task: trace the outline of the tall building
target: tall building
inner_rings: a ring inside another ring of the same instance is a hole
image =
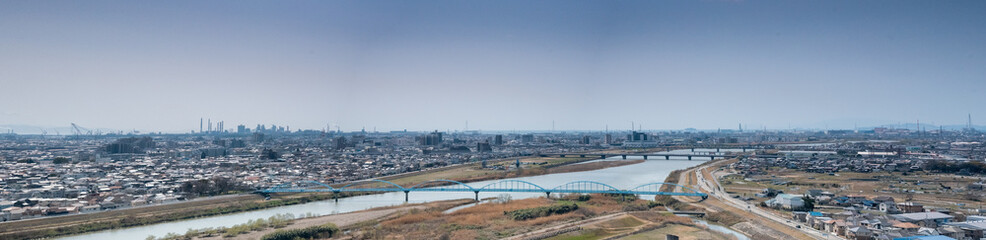
[[[525,135],[521,135],[521,142],[525,143],[529,143],[534,142],[534,135],[532,134],[523,134]]]
[[[427,135],[418,137],[418,140],[421,145],[439,145],[442,143],[443,139],[443,133],[436,131],[431,133]]]
[[[243,126],[242,124],[237,126],[237,133],[242,134],[249,133],[249,129],[246,128],[244,124]]]
[[[655,147],[658,145],[657,141],[649,139],[650,137],[646,133],[633,131],[631,134],[627,135],[627,141],[623,142],[623,146],[629,148],[644,148]]]
[[[612,141],[612,135],[610,134],[606,134],[605,137],[605,142],[606,144],[610,144],[614,143]]]
[[[477,152],[492,152],[492,149],[490,143],[486,142],[480,142],[478,143],[477,144]]]
[[[583,136],[582,139],[581,143],[584,144],[590,144],[591,140],[589,136]]]
[[[494,145],[502,145],[503,143],[503,135],[495,135],[494,140]]]
[[[648,140],[648,136],[646,133],[633,131],[632,133],[627,136],[627,140],[630,141],[646,141]]]
[[[335,139],[335,141],[336,149],[344,149],[349,146],[348,142],[347,142],[345,137],[341,136]]]

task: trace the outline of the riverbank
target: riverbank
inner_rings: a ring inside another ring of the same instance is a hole
[[[332,224],[340,229],[346,230],[358,224],[373,221],[378,221],[414,211],[424,211],[430,209],[442,210],[475,202],[474,200],[468,199],[460,199],[414,204],[409,204],[397,206],[381,207],[359,211],[321,216],[302,218],[296,219],[289,221],[288,225],[281,227],[268,227],[260,230],[248,232],[231,237],[225,236],[219,231],[212,234],[202,234],[184,235],[170,234],[167,236],[156,236],[156,239],[193,239],[200,240],[243,239],[260,239],[265,235],[273,233],[277,231],[302,229],[329,224]]]
[[[413,212],[383,221],[376,221],[359,224],[363,227],[352,229],[349,234],[341,237],[356,239],[498,239],[502,238],[525,239],[529,236],[547,234],[566,229],[570,226],[579,225],[587,220],[591,222],[604,222],[624,217],[624,210],[645,211],[656,206],[645,200],[628,198],[624,201],[623,196],[602,194],[580,195],[573,194],[551,199],[543,197],[514,200],[498,199],[498,202],[489,202],[447,213],[440,209],[430,209],[425,211]],[[677,219],[683,217],[658,214],[654,215],[664,219]]]
[[[257,195],[247,194],[202,201],[194,200],[170,204],[84,214],[79,214],[11,222],[0,223],[0,239],[23,239],[64,236],[105,230],[131,227],[240,212],[331,199],[331,194],[275,194],[269,202]],[[523,168],[519,171],[511,171],[483,169],[479,163],[466,164],[398,176],[388,177],[389,181],[394,181],[407,187],[428,180],[441,179],[460,180],[466,182],[541,175],[550,173],[549,169],[591,160],[591,158],[521,158]],[[576,171],[587,171],[622,165],[624,164],[596,164],[589,167],[579,167]],[[511,164],[510,160],[499,160],[494,164]]]
[[[283,216],[327,215],[352,212],[381,207],[403,205],[407,203],[422,203],[475,197],[473,193],[464,192],[420,193],[412,193],[408,201],[404,192],[389,192],[342,198],[337,201],[321,201],[225,215],[200,218],[130,228],[96,232],[65,237],[66,240],[137,239],[142,239],[149,235],[163,236],[169,233],[184,233],[191,229],[205,229],[232,228],[234,234],[243,234],[243,229],[255,230],[258,225],[256,219]],[[700,164],[706,161],[688,161],[684,156],[669,160],[651,160],[636,164],[590,171],[549,174],[528,177],[510,178],[508,180],[522,181],[547,188],[583,181],[591,181],[609,185],[621,189],[630,189],[647,184],[661,181],[666,178],[671,171],[677,169],[684,169]],[[512,193],[481,193],[479,197],[511,198],[517,200],[537,198],[544,198],[544,193],[514,192]],[[571,161],[571,159],[553,159],[548,161],[540,160],[522,163],[526,171],[550,165],[554,162]],[[480,182],[473,182],[468,184],[478,187],[498,182],[498,179]],[[580,163],[585,164],[607,161],[605,159]],[[625,161],[618,157],[609,160]],[[457,207],[458,211],[448,211],[452,213],[465,209]],[[642,157],[635,157],[628,160],[642,159]],[[686,149],[677,152],[691,152]],[[556,193],[551,197],[560,197]]]
[[[46,238],[112,229],[134,227],[157,223],[204,217],[305,203],[330,199],[330,195],[299,194],[287,196],[281,196],[266,200],[261,196],[251,194],[212,198],[204,200],[193,200],[169,204],[146,207],[107,211],[87,214],[68,215],[66,216],[0,223],[0,239],[27,239]]]
[[[704,209],[707,213],[706,220],[720,224],[742,233],[754,239],[816,239],[811,235],[769,218],[763,217],[752,212],[752,209],[742,209],[726,201],[729,196],[720,194],[721,188],[710,170],[724,167],[736,161],[736,159],[712,161],[684,170],[674,179],[667,179],[679,184],[702,190],[711,196],[704,201],[687,203],[690,205]]]

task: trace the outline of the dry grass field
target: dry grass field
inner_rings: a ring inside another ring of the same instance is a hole
[[[486,203],[466,208],[450,213],[443,213],[441,209],[434,209],[414,211],[407,214],[354,230],[350,237],[357,239],[439,239],[447,237],[454,239],[496,239],[533,231],[547,226],[565,222],[580,220],[602,215],[623,211],[626,206],[634,204],[645,205],[647,201],[637,200],[622,202],[615,196],[592,195],[588,201],[577,201],[574,196],[557,199],[538,198],[515,200],[504,203]],[[573,203],[577,205],[578,209],[568,212],[537,217],[532,219],[516,220],[505,213],[517,210],[524,210]]]
[[[971,183],[978,182],[978,178],[957,175],[920,172],[911,172],[907,173],[895,172],[862,173],[850,172],[842,172],[833,174],[817,173],[811,173],[782,168],[771,168],[766,176],[753,179],[745,179],[738,175],[732,175],[722,178],[721,182],[727,191],[738,195],[751,197],[755,194],[766,188],[778,189],[790,194],[802,194],[809,189],[817,189],[832,192],[838,196],[847,195],[861,195],[870,197],[883,196],[893,197],[897,202],[913,201],[926,205],[956,210],[965,206],[977,207],[986,201],[973,193],[962,190]],[[765,198],[757,198],[756,202],[766,200]]]

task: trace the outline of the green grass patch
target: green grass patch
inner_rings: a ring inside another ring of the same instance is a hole
[[[272,233],[267,234],[262,237],[261,240],[285,240],[323,238],[329,238],[339,232],[339,228],[330,223],[322,225],[309,227],[300,229],[284,230],[278,230]]]

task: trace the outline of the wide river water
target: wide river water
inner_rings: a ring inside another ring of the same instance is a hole
[[[309,213],[321,215],[350,212],[385,206],[399,205],[404,203],[404,193],[400,192],[378,194],[341,198],[337,202],[330,200],[224,215],[155,224],[131,228],[108,230],[79,235],[67,236],[58,239],[95,240],[114,239],[145,239],[150,235],[161,237],[168,233],[183,234],[189,229],[224,227],[245,223],[249,220],[260,218],[267,218],[276,214],[284,214],[289,213],[299,217]],[[551,188],[575,181],[594,181],[604,183],[622,189],[630,189],[640,185],[656,182],[663,182],[671,171],[691,167],[705,162],[704,158],[694,158],[697,160],[688,160],[684,157],[672,157],[670,161],[657,157],[642,163],[590,171],[554,174],[511,179],[527,181],[546,188]],[[474,194],[470,192],[410,192],[409,203],[416,203],[467,198],[474,199]],[[509,193],[513,199],[518,199],[544,196],[544,193]],[[468,185],[478,188],[500,180],[468,183]],[[480,198],[493,197],[503,193],[480,193]],[[696,152],[714,152],[716,149],[695,149]],[[674,153],[686,153],[692,150],[685,149],[672,151]],[[721,151],[742,151],[739,149],[721,149]],[[628,157],[628,159],[643,159],[640,157]],[[609,159],[622,159],[622,157],[613,157]]]

